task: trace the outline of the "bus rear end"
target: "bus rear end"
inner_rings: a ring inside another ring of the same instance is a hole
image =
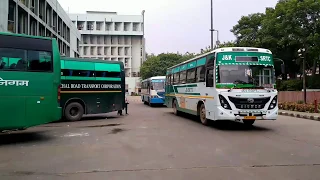
[[[7,130],[18,130],[58,120],[61,116],[61,109],[59,103],[60,73],[60,56],[57,43],[55,39],[7,33],[0,33],[0,107],[0,131]]]

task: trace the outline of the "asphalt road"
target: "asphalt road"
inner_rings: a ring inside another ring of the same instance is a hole
[[[214,124],[208,127],[202,125],[190,116],[178,117],[172,114],[170,109],[162,107],[152,108],[142,104],[137,97],[131,97],[128,116],[119,117],[114,113],[98,116],[90,116],[79,122],[64,122],[49,124],[10,134],[0,135],[0,180],[15,180],[19,179],[28,180],[42,179],[49,180],[53,179],[88,180],[102,179],[144,180],[154,179],[177,180],[199,180],[203,179],[226,180],[256,180],[260,179],[267,180],[274,179],[285,180],[300,179],[307,180],[312,179],[316,180],[320,179],[320,122],[282,116],[276,121],[257,122],[253,128],[246,128],[238,123],[232,123]]]

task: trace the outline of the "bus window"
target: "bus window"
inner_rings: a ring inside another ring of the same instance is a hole
[[[36,51],[28,51],[28,65],[29,63],[28,70],[31,71],[37,71],[48,72],[52,72],[53,68],[52,60],[52,56],[50,52]]]
[[[176,73],[172,76],[174,77],[173,84],[179,84],[179,77],[180,73]]]
[[[187,83],[195,83],[196,77],[196,69],[189,69],[187,72]]]
[[[185,84],[186,82],[186,71],[182,71],[181,73],[180,71],[180,84]]]
[[[26,57],[27,51],[25,50],[16,49],[8,48],[0,48],[0,70],[12,70],[25,71],[26,69]]]
[[[214,81],[213,83],[214,79],[214,70],[215,69],[211,68],[207,70],[206,85],[206,87],[214,87]]]
[[[197,78],[197,82],[205,82],[205,67],[203,66],[201,66],[197,68],[197,76],[196,74]]]

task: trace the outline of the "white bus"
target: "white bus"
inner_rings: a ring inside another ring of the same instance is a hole
[[[142,102],[151,106],[158,104],[158,105],[162,105],[164,104],[165,86],[165,80],[166,76],[154,76],[156,77],[151,77],[147,79],[141,81],[141,96]]]
[[[277,91],[275,87],[275,71],[272,53],[269,49],[245,47],[229,47],[227,48],[220,48],[168,68],[166,78],[166,87],[165,106],[172,108],[176,115],[182,112],[197,115],[203,124],[207,125],[209,120],[217,121],[220,120],[228,120],[242,122],[247,125],[252,125],[257,120],[276,120],[278,116],[278,108]]]

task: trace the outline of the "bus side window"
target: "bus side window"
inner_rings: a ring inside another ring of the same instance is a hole
[[[29,65],[28,70],[31,71],[49,72],[52,72],[53,70],[53,63],[52,56],[51,52],[35,51],[28,51],[28,59]]]
[[[189,69],[187,72],[187,83],[195,83],[196,81],[196,70],[194,67],[193,69]]]
[[[180,84],[185,84],[186,82],[186,71],[182,71],[181,73],[180,71]]]
[[[106,77],[110,77],[119,78],[120,76],[120,72],[106,72]]]
[[[28,54],[26,50],[15,49],[7,48],[0,48],[0,69],[9,70],[22,71],[26,71],[27,67],[27,63],[26,58],[27,60],[27,54]]]
[[[197,67],[197,73],[196,74],[197,78],[196,82],[205,82],[205,71],[206,73],[205,68],[204,66],[199,66],[201,67]]]
[[[211,54],[207,56],[207,60],[206,67],[209,67],[214,66],[215,57],[215,53],[213,54]]]
[[[174,75],[174,79],[173,83],[174,85],[179,84],[179,79],[180,73],[175,73]]]
[[[206,83],[206,87],[214,87],[214,81],[213,83],[214,79],[214,69],[212,68],[208,69],[207,68]]]

